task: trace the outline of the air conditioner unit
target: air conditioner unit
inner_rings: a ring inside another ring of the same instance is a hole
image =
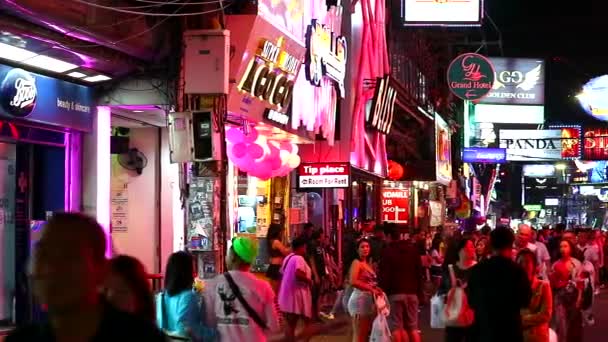
[[[185,94],[228,94],[229,87],[230,39],[230,31],[226,30],[189,30],[184,32],[185,52],[184,50]]]
[[[203,162],[208,161],[221,160],[221,137],[214,124],[213,116],[214,114],[212,110],[202,110],[191,112],[179,112],[169,113],[169,119],[168,126],[169,130],[170,158],[171,163],[192,162]]]

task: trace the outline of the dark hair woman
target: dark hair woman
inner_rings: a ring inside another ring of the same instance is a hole
[[[282,241],[283,237],[284,229],[283,225],[274,223],[270,225],[267,236],[267,245],[270,261],[266,274],[266,276],[269,280],[272,287],[276,294],[278,293],[281,277],[281,273],[280,271],[284,258],[291,253],[291,250],[284,245]]]
[[[109,265],[109,272],[105,281],[104,291],[106,299],[115,307],[123,311],[128,312],[153,321],[155,317],[154,300],[150,285],[145,268],[141,262],[133,257],[125,255],[119,255],[110,260]]]
[[[524,331],[524,342],[544,342],[549,341],[550,337],[549,332],[549,325],[552,317],[553,301],[550,284],[548,282],[541,280],[537,277],[539,265],[536,254],[527,248],[522,250],[517,254],[516,261],[524,270],[530,282],[533,295],[528,307],[521,312]]]
[[[156,310],[157,324],[167,335],[176,339],[190,339],[196,341],[201,341],[210,333],[202,324],[203,313],[199,306],[200,300],[198,295],[193,289],[194,282],[193,267],[193,260],[190,254],[182,251],[171,254],[167,263],[165,275],[165,290],[157,296],[157,305]]]
[[[555,332],[560,337],[560,341],[571,342],[578,341],[582,341],[582,314],[580,308],[582,297],[583,282],[581,278],[582,266],[581,262],[574,257],[576,247],[571,240],[564,238],[559,244],[560,259],[553,264],[549,277],[550,278],[554,296],[554,312]]]
[[[476,255],[473,240],[465,238],[454,240],[449,244],[444,262],[443,273],[441,284],[438,290],[438,295],[446,295],[453,286],[465,286],[470,276],[472,267],[476,264]],[[455,327],[447,326],[445,332],[445,342],[462,342],[471,341],[473,337],[472,327]],[[451,284],[450,266],[453,270],[457,284]]]

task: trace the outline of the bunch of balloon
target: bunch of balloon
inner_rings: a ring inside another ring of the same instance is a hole
[[[252,127],[250,132],[246,134],[241,130],[237,128],[230,128],[226,133],[228,159],[241,170],[254,177],[264,180],[274,177],[285,176],[300,165],[301,160],[298,154],[298,146],[289,141],[283,141],[268,139]]]

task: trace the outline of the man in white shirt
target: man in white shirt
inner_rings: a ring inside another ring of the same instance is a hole
[[[528,249],[533,252],[536,256],[539,267],[538,276],[543,279],[548,280],[547,270],[550,268],[550,255],[544,243],[535,241],[535,232],[528,224],[519,224],[514,251],[514,258],[521,249]]]
[[[212,327],[216,327],[219,335],[219,341],[227,341],[250,342],[267,341],[269,334],[280,330],[278,314],[275,302],[275,295],[269,283],[259,279],[249,271],[258,251],[256,244],[249,238],[240,237],[233,240],[232,245],[228,251],[226,261],[229,271],[223,275],[219,275],[208,281],[204,289],[203,298],[207,324]],[[237,291],[241,294],[242,299],[236,294]],[[233,284],[228,280],[233,279]],[[246,307],[253,311],[252,314]],[[236,291],[232,290],[235,285]]]

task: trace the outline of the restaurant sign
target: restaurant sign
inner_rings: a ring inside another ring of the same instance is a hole
[[[350,185],[350,165],[347,163],[302,163],[298,169],[298,188],[348,188]]]
[[[481,55],[473,53],[465,53],[453,60],[449,66],[447,74],[448,86],[452,93],[461,99],[474,101],[479,100],[487,95],[492,89],[495,78],[495,72],[492,63],[485,57]]]

